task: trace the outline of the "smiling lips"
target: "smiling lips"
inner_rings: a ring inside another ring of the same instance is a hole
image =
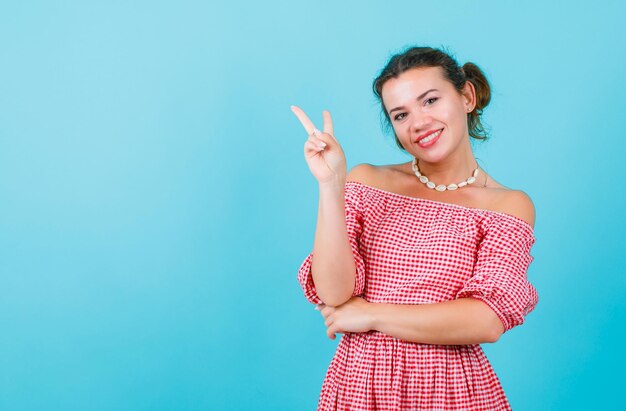
[[[438,129],[440,130],[436,130],[426,133],[425,134],[425,135],[419,137],[416,141],[417,144],[422,147],[427,147],[435,143],[438,139],[443,129]]]

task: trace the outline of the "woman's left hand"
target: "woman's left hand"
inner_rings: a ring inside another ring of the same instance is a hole
[[[341,305],[336,307],[328,306],[324,304],[320,304],[317,306],[324,318],[327,329],[326,333],[330,339],[336,339],[335,333],[358,332],[366,332],[371,330],[372,326],[372,315],[371,311],[373,304],[360,297],[353,297]]]

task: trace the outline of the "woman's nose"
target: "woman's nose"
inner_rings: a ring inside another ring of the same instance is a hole
[[[412,132],[420,132],[428,128],[428,125],[432,122],[431,118],[420,113],[414,113],[413,116],[412,122],[411,124]]]

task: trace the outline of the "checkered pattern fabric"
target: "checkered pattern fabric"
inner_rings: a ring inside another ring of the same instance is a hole
[[[534,257],[529,254],[535,239],[532,226],[523,220],[510,214],[397,194],[354,181],[348,181],[345,186],[345,205],[348,234],[357,268],[354,294],[374,303],[427,304],[467,297],[483,300],[498,315],[506,331],[524,322],[524,318],[538,303],[537,291],[527,280],[526,272]],[[347,333],[342,335],[323,382],[317,410],[511,410],[510,406],[499,381],[480,345],[435,345],[404,341],[377,331],[363,333]],[[308,302],[320,304],[310,272],[312,251],[299,268],[297,278]]]

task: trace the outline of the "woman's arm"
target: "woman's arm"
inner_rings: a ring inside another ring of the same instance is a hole
[[[337,306],[347,301],[353,294],[355,285],[356,267],[347,232],[345,209],[345,179],[338,179],[325,183],[319,183],[319,201],[318,216],[311,265],[311,273],[319,297],[326,305]]]
[[[309,275],[315,289],[315,299],[331,305],[339,305],[345,302],[356,292],[360,292],[360,287],[355,287],[357,278],[357,264],[352,249],[352,244],[348,232],[348,224],[346,220],[345,190],[346,180],[346,164],[345,155],[335,136],[331,115],[327,110],[323,111],[324,123],[323,132],[317,129],[302,109],[296,106],[290,106],[310,136],[304,145],[304,156],[312,173],[319,183],[319,201],[318,216],[313,251],[308,259],[310,272],[305,274]],[[308,284],[310,278],[302,278]]]
[[[483,301],[473,298],[463,298],[439,303],[415,305],[380,303],[371,303],[359,297],[353,297],[343,305],[336,307],[322,305],[321,312],[325,319],[328,338],[335,339],[335,333],[376,331],[407,341],[430,344],[456,345],[489,343],[497,341],[504,330],[503,324],[493,310]]]
[[[460,298],[460,299],[431,304],[413,305],[374,303],[371,307],[371,328],[403,340],[431,344],[438,344],[455,345],[489,343],[496,342],[504,330],[503,324],[495,313],[487,304],[480,300],[472,298]]]

